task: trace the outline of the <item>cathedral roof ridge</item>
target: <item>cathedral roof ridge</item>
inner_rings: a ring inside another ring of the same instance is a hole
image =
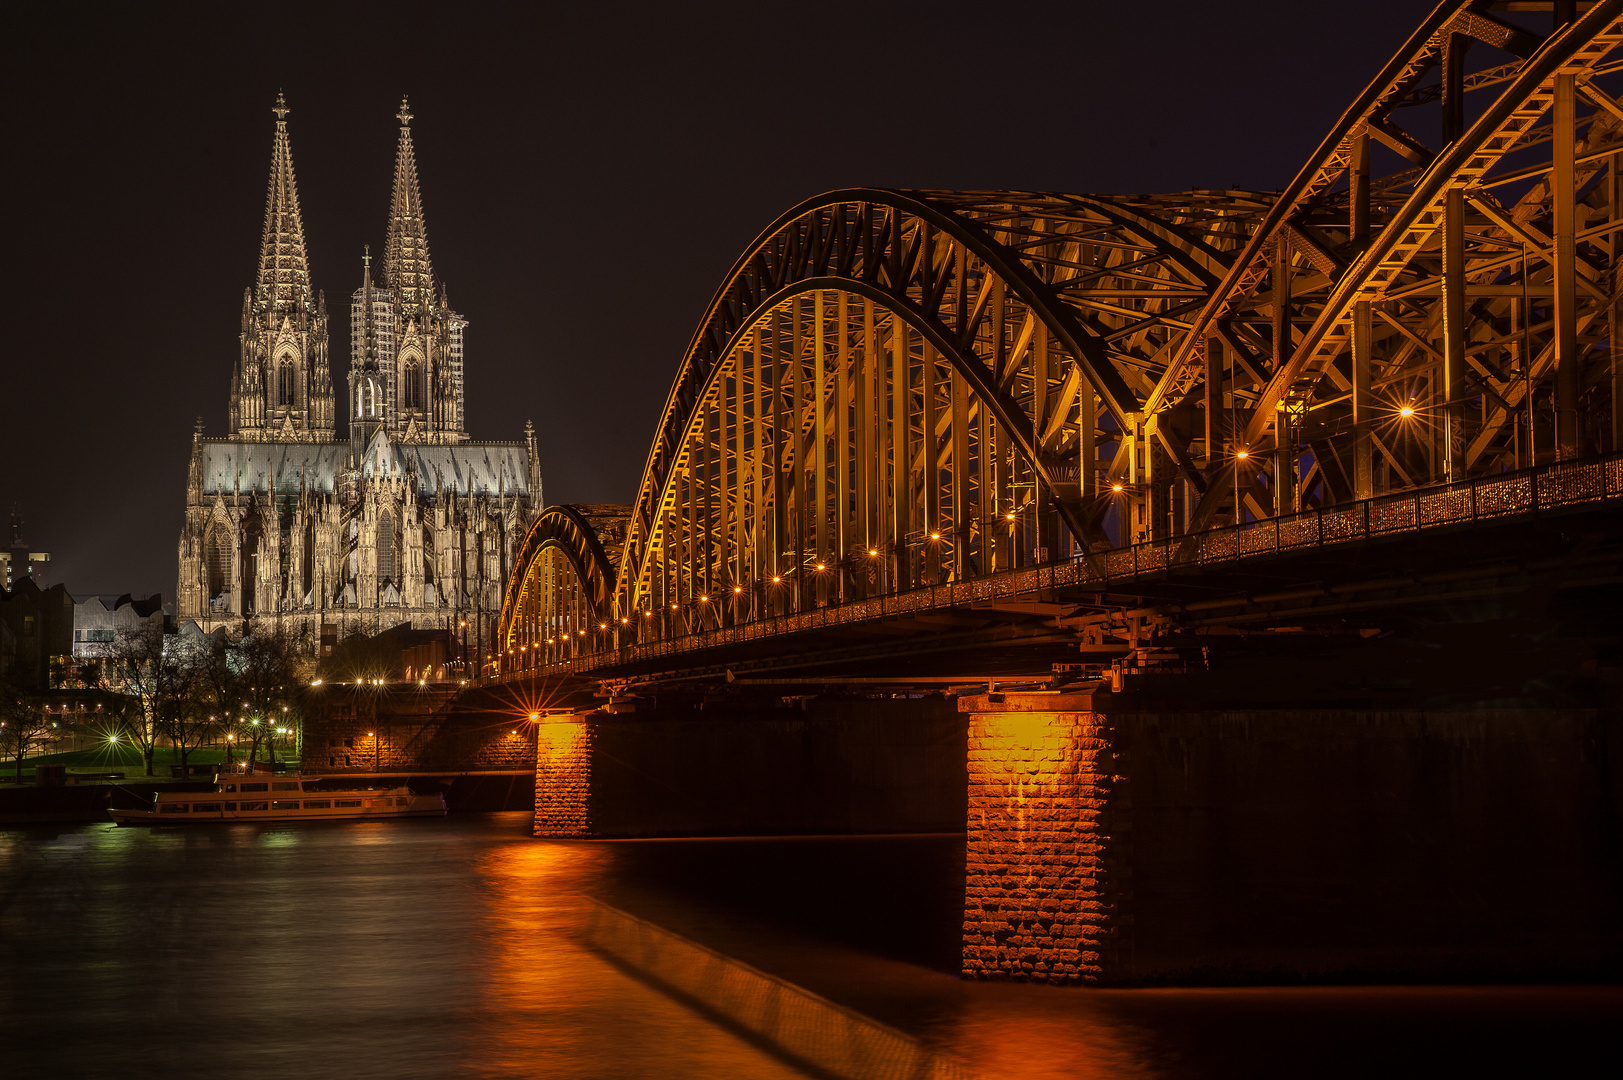
[[[283,94],[279,92],[273,111],[276,115],[271,165],[255,297],[259,305],[284,310],[309,310],[313,305],[308,260],[286,119],[289,110]]]

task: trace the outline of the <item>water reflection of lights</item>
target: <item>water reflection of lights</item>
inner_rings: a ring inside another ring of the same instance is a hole
[[[667,1075],[789,1078],[802,1075],[733,1035],[699,1020],[693,1013],[618,969],[579,942],[589,906],[582,898],[608,857],[601,846],[526,840],[493,849],[480,863],[485,919],[481,940],[489,943],[489,975],[480,982],[484,1000],[475,1007],[483,1015],[503,1017],[501,1024],[481,1025],[479,1045],[470,1049],[488,1075],[547,1076]]]

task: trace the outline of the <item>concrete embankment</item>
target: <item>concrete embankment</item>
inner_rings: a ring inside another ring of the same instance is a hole
[[[657,988],[749,1037],[812,1075],[853,1080],[969,1080],[970,1074],[957,1063],[938,1055],[916,1039],[783,980],[611,906],[592,899],[585,935],[587,943]]]

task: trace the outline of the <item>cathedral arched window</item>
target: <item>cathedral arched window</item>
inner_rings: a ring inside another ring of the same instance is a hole
[[[220,524],[209,527],[205,541],[205,563],[207,596],[209,600],[213,600],[229,590],[230,574],[230,554],[229,541],[226,530]]]
[[[315,539],[315,523],[312,518],[306,525],[303,541],[303,557],[302,561],[303,577],[303,593],[308,594],[312,592],[315,576],[315,552],[316,548]]]
[[[258,610],[256,593],[263,525],[258,515],[254,514],[244,520],[242,528],[242,559],[243,581],[242,614],[250,614]],[[266,609],[271,610],[268,603]]]
[[[424,391],[422,366],[415,358],[407,362],[404,372],[404,407],[410,409],[421,409],[425,407],[426,395]]]
[[[380,513],[377,525],[377,576],[380,583],[386,580],[398,582],[398,566],[399,552],[392,517],[387,509]]]
[[[278,371],[278,403],[285,406],[289,406],[295,403],[295,373],[294,364],[291,356],[285,355],[279,360]]]

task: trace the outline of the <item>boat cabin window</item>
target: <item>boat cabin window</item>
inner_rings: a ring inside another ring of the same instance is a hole
[[[276,791],[299,791],[300,785],[296,782],[273,782],[271,786],[271,790]]]
[[[321,799],[323,800],[304,800],[304,809],[322,809],[331,808],[332,804],[331,800]]]
[[[263,792],[268,790],[268,785],[264,783],[243,783],[239,789],[243,792]]]
[[[224,811],[233,812],[238,809],[238,804],[234,802],[227,802],[223,804],[224,806]]]
[[[299,800],[280,800],[271,802],[271,810],[296,810],[300,808]]]
[[[362,800],[356,799],[338,799],[334,801],[335,807],[362,807]]]
[[[188,805],[184,803],[160,803],[158,809],[160,813],[188,813]]]
[[[267,809],[267,803],[262,801],[256,802],[244,802],[240,803],[240,810],[245,811],[263,811]]]
[[[195,803],[193,806],[193,812],[219,812],[221,809],[221,803]]]

